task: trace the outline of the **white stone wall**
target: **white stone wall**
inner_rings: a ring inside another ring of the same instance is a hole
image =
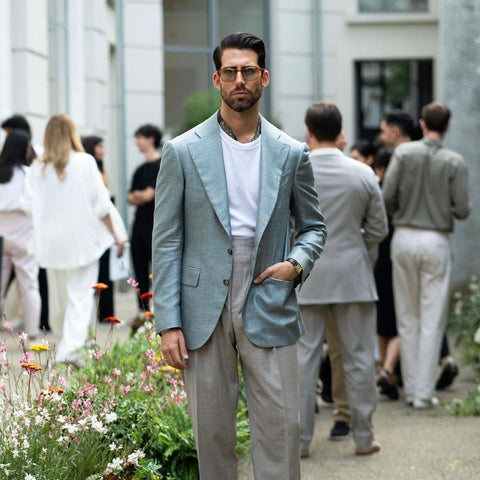
[[[8,71],[10,86],[7,102],[8,108],[2,109],[2,119],[14,113],[23,113],[32,125],[33,143],[43,143],[43,129],[49,114],[48,63],[48,23],[46,0],[10,0],[10,6],[7,1],[2,1],[2,6],[6,11],[10,10],[10,35],[11,49],[6,64]]]
[[[271,29],[270,39],[270,57],[267,61],[271,71],[271,96],[272,116],[280,122],[282,129],[294,137],[303,140],[305,139],[305,129],[303,120],[306,108],[312,103],[314,96],[314,84],[312,30],[312,0],[298,0],[294,2],[290,0],[272,0],[270,25]]]
[[[136,167],[145,160],[138,151],[133,136],[135,131],[141,124],[152,123],[163,129],[164,125],[164,94],[163,39],[163,12],[161,0],[125,0],[123,16],[124,20],[124,30],[125,108],[125,146],[127,154],[126,176],[129,188],[132,175]]]

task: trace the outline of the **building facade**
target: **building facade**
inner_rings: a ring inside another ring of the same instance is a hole
[[[382,114],[393,108],[403,108],[418,119],[422,104],[439,99],[453,105],[452,132],[446,140],[461,151],[464,143],[456,123],[468,98],[477,94],[480,41],[475,34],[480,5],[477,0],[462,0],[460,7],[454,0],[85,0],[0,0],[0,119],[15,113],[24,113],[32,124],[35,143],[41,143],[46,122],[53,113],[68,113],[82,134],[97,134],[105,138],[107,148],[106,169],[112,191],[122,214],[127,218],[129,213],[125,200],[131,175],[142,159],[134,143],[133,133],[141,123],[155,123],[165,130],[167,138],[173,136],[182,120],[182,103],[192,93],[210,89],[214,68],[211,56],[213,48],[224,35],[233,31],[249,31],[266,39],[268,67],[271,73],[271,82],[262,99],[261,111],[291,135],[301,140],[305,138],[304,111],[314,100],[324,99],[336,102],[344,117],[344,135],[351,144],[358,138],[373,138],[377,133]],[[471,48],[474,73],[467,74],[462,93],[463,103],[455,101],[455,77],[447,67],[456,55],[455,45],[445,40],[454,30]],[[480,264],[460,261],[464,271],[456,277],[479,270]],[[455,28],[455,16],[461,16],[473,28]],[[462,229],[477,231],[477,221],[469,221]],[[471,163],[472,178],[476,178],[480,168]],[[469,254],[459,250],[457,257],[468,259]]]

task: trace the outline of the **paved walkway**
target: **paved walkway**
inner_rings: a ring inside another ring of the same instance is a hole
[[[315,436],[310,453],[310,458],[302,461],[302,480],[470,480],[480,480],[480,417],[453,417],[445,410],[445,404],[456,398],[460,398],[469,389],[474,388],[473,375],[465,369],[461,369],[460,375],[451,390],[437,394],[442,405],[433,411],[417,412],[406,406],[403,400],[393,402],[380,398],[374,421],[377,439],[382,445],[382,452],[366,457],[358,457],[354,455],[354,445],[351,439],[340,442],[335,442],[327,440],[328,432],[332,425],[331,406],[321,404],[321,413],[317,415]],[[115,300],[117,317],[128,322],[136,313],[135,293],[130,289],[125,293],[116,292]],[[254,480],[251,464],[249,459],[241,459],[240,480]],[[11,351],[15,348],[16,338],[14,334],[2,331],[0,335],[0,341],[7,337],[7,348]],[[129,332],[128,324],[124,324],[115,329],[115,334],[119,339],[126,338]],[[105,338],[109,326],[100,324],[98,332],[99,341]]]

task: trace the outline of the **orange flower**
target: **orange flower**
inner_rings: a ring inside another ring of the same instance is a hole
[[[147,319],[150,318],[154,318],[154,313],[150,311],[148,311],[143,313],[143,317]]]
[[[142,294],[141,293],[140,298],[143,300],[147,300],[151,299],[153,295],[152,292],[146,292]]]
[[[59,387],[52,386],[48,388],[48,391],[54,393],[62,394],[64,391],[63,389]]]
[[[42,370],[42,367],[34,363],[28,362],[23,362],[22,364],[21,362],[21,367],[28,371],[29,373],[33,373],[37,371]]]
[[[112,316],[109,316],[104,318],[104,321],[108,322],[112,324],[119,323],[121,323],[121,320],[116,317]]]
[[[101,293],[104,290],[110,288],[104,283],[97,283],[92,287],[97,293]]]

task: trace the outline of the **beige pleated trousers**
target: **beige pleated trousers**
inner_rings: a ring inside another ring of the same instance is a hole
[[[188,368],[185,372],[186,390],[197,448],[201,480],[237,480],[236,429],[236,416],[239,388],[237,362],[239,358],[245,387],[251,431],[251,456],[256,480],[300,480],[298,384],[296,352],[296,345],[272,348],[256,347],[247,337],[242,326],[242,311],[250,275],[253,238],[238,237],[233,239],[233,271],[226,303],[219,322],[211,337],[202,348],[189,352]]]
[[[365,449],[370,445],[374,437],[372,417],[377,404],[377,395],[374,381],[375,369],[374,357],[376,334],[376,307],[374,302],[364,302],[362,303],[341,303],[329,305],[301,305],[300,310],[305,324],[306,332],[298,341],[298,363],[300,375],[300,410],[301,432],[301,450],[308,450],[314,435],[315,417],[316,386],[321,360],[322,349],[327,321],[330,314],[336,323],[344,369],[346,391],[350,408],[352,433],[357,449]]]

